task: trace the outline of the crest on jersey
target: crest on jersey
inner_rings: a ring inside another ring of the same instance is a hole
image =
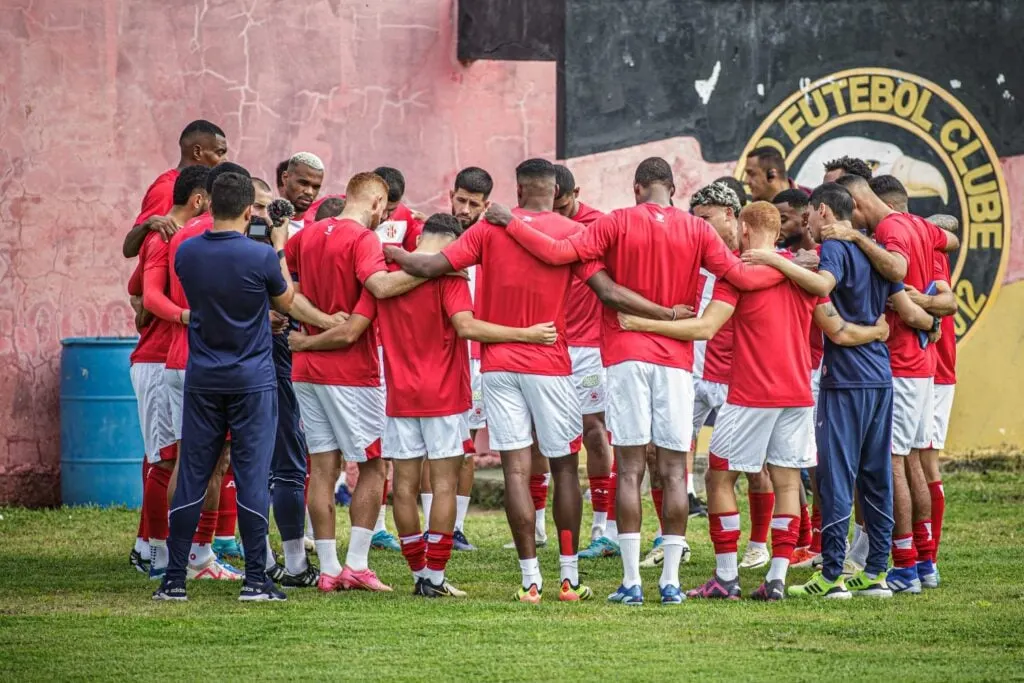
[[[741,179],[747,153],[759,146],[772,146],[781,152],[791,175],[799,185],[814,187],[822,182],[825,162],[846,155],[866,160],[876,175],[891,174],[900,180],[909,192],[911,212],[925,217],[940,212],[958,217],[961,225],[961,248],[951,256],[952,285],[959,307],[954,319],[958,343],[964,342],[981,316],[994,300],[1003,279],[1008,256],[1011,227],[1007,189],[998,158],[984,130],[963,104],[943,88],[914,74],[883,68],[859,68],[838,72],[804,85],[773,110],[745,146],[735,173]]]

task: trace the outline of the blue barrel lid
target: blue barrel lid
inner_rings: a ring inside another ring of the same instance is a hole
[[[121,336],[119,337],[76,337],[61,339],[62,346],[84,345],[135,346],[138,342],[139,336]]]

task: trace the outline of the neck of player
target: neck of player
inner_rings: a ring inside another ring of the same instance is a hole
[[[349,202],[345,206],[341,214],[338,216],[339,220],[346,219],[354,221],[368,228],[369,228],[372,221],[373,213],[370,206],[361,203]]]
[[[167,216],[179,227],[181,227],[193,217],[191,209],[186,206],[173,206]]]
[[[213,223],[212,232],[227,232],[232,231],[244,234],[248,226],[248,221],[244,215],[231,219],[214,219]]]

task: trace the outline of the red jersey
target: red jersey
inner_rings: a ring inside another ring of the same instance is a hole
[[[600,347],[600,325],[602,305],[597,296],[586,283],[574,278],[571,284],[566,312],[567,342],[570,347]],[[605,214],[580,202],[577,213],[571,219],[587,227]]]
[[[716,285],[716,290],[721,289],[723,300],[735,301],[734,354],[727,401],[732,405],[766,408],[814,406],[809,383],[810,351],[808,341],[815,306],[829,300],[809,294],[787,279],[781,283],[765,289],[744,293],[741,297],[732,286],[723,281]]]
[[[415,250],[417,245],[417,238],[422,232],[423,222],[419,221],[414,218],[410,209],[405,205],[400,203],[391,214],[389,221],[397,222],[401,222],[405,224],[405,234],[403,238],[402,245],[404,250],[411,252]]]
[[[188,308],[188,304],[180,281],[175,270],[175,258],[179,246],[186,240],[199,235],[212,228],[213,220],[211,214],[207,213],[194,218],[185,224],[171,239],[168,246],[169,298],[175,304],[183,308]],[[167,355],[166,365],[168,369],[182,370],[186,368],[188,356],[188,327],[183,325],[172,325],[171,338]]]
[[[701,266],[720,278],[741,261],[727,247],[720,237],[707,222],[675,207],[663,207],[650,202],[637,206],[613,211],[569,239],[580,258],[586,260],[601,259],[614,281],[665,307],[696,300],[698,273]],[[609,366],[628,361],[639,361],[691,371],[693,366],[693,344],[654,334],[624,331],[618,326],[617,312],[605,306],[602,311],[601,349],[604,366]]]
[[[810,366],[812,370],[820,367],[823,359],[824,347],[824,336],[822,332],[816,325],[812,325],[810,331],[809,348],[810,346]]]
[[[730,378],[733,354],[734,325],[731,317],[722,326],[709,341],[694,341],[694,375],[710,382],[728,384]],[[712,300],[721,301],[735,307],[736,290],[730,286],[726,287],[713,275],[702,268],[699,276],[698,287],[699,297],[695,305],[698,315],[702,315]]]
[[[477,317],[496,324],[521,328],[553,321],[559,336],[553,346],[516,343],[482,344],[481,372],[500,371],[540,375],[567,376],[571,374],[571,364],[566,341],[565,308],[573,275],[584,281],[602,268],[595,262],[565,266],[551,266],[540,262],[513,240],[504,229],[481,219],[442,252],[456,270],[481,264],[488,277],[476,303]],[[517,208],[512,210],[513,215],[554,239],[566,238],[580,230],[580,225],[553,212],[536,212]]]
[[[936,279],[936,252],[941,252],[946,247],[946,237],[942,230],[920,217],[905,213],[891,213],[880,222],[875,231],[875,240],[887,250],[902,255],[907,263],[907,271],[903,284],[912,286],[921,292],[925,292],[932,281]],[[887,344],[890,351],[893,377],[922,378],[934,376],[936,371],[936,354],[933,345],[929,345],[925,350],[921,349],[916,331],[904,323],[894,311],[889,311],[886,316],[891,330]]]
[[[166,215],[171,209],[173,205],[173,188],[180,174],[179,170],[175,168],[166,171],[157,177],[148,188],[143,198],[139,214],[133,223],[133,227],[141,224],[151,217]]]
[[[367,292],[365,297],[363,284],[373,273],[387,271],[380,242],[374,232],[350,219],[330,218],[308,226],[287,241],[285,252],[288,265],[292,273],[297,274],[301,293],[323,312],[330,313],[345,311],[374,319],[376,312],[373,297]],[[380,386],[378,351],[374,333],[365,333],[349,348],[329,351],[293,353],[292,379],[296,382],[344,386]],[[309,329],[309,333],[318,333],[318,329]]]
[[[951,385],[956,383],[956,338],[954,316],[946,316],[941,319],[941,336],[936,345],[936,360],[935,383],[942,385]],[[942,252],[935,252],[935,279],[943,281],[950,285],[950,265],[948,255]]]
[[[167,356],[174,324],[162,318],[154,316],[151,322],[141,331],[140,338],[135,349],[130,356],[130,363],[166,363]],[[150,232],[145,238],[138,255],[139,262],[144,280],[148,272],[162,268],[166,274],[168,266],[168,245],[158,233]],[[145,285],[142,296],[146,295]],[[176,326],[184,329],[183,325]]]
[[[468,347],[458,336],[450,320],[456,313],[473,310],[468,282],[459,277],[447,276],[430,281],[403,295],[377,302],[381,339],[385,350],[384,371],[388,388],[386,414],[393,417],[430,417],[462,414],[472,406],[469,369]]]

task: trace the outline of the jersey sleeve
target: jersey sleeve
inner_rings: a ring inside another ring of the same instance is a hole
[[[944,252],[948,244],[948,237],[944,231],[929,221],[925,221],[929,229],[930,236],[932,240],[934,250],[937,251]]]
[[[903,282],[899,281],[900,282],[890,283],[889,282],[888,297],[890,297],[901,292],[905,290],[905,286]]]
[[[942,281],[951,284],[951,278],[949,269],[947,255],[943,252],[936,252],[934,262],[932,281]]]
[[[697,219],[698,225],[701,259],[701,266],[719,278],[723,278],[728,271],[740,263],[740,259],[732,253],[711,225],[702,219]]]
[[[287,289],[287,284],[281,272],[279,258],[272,248],[266,247],[265,251],[263,267],[268,292],[271,297],[276,297],[284,294]]]
[[[387,268],[380,241],[374,233],[367,231],[357,241],[355,252],[355,270],[357,278],[362,285],[369,277],[378,272],[386,272]]]
[[[878,224],[875,234],[875,240],[885,249],[890,252],[900,254],[909,264],[911,260],[910,256],[912,249],[909,238],[908,232],[902,225],[896,214],[892,214]]]
[[[169,273],[168,245],[156,233],[152,233],[147,237],[140,255],[140,261],[143,265],[142,279],[143,283],[142,287],[143,305],[146,309],[161,319],[172,321],[180,321],[181,314],[183,309],[170,300],[167,295],[167,288]]]
[[[603,261],[595,259],[580,263],[575,263],[571,267],[573,275],[580,281],[585,283],[598,272],[605,269]]]
[[[734,307],[738,304],[740,294],[738,290],[726,280],[719,278],[715,282],[712,292],[711,301],[719,301]]]
[[[424,223],[415,219],[410,217],[407,221],[407,227],[402,246],[406,251],[411,252],[415,250],[417,246],[417,238],[422,232]]]
[[[284,251],[287,265],[294,281],[299,281],[299,256],[301,236],[304,231],[300,231],[287,240]]]
[[[440,279],[439,285],[441,289],[442,303],[446,316],[450,318],[460,312],[473,312],[474,308],[469,286],[466,280],[460,277],[447,276]]]
[[[373,321],[377,314],[377,300],[368,289],[364,288],[361,293],[356,305],[352,313],[354,315],[359,315]]]
[[[150,186],[142,201],[139,214],[133,223],[133,227],[141,224],[151,217],[166,215],[173,206],[173,189],[174,183],[162,179]]]
[[[833,275],[834,279],[838,283],[843,281],[846,270],[846,262],[844,249],[839,243],[833,240],[828,240],[821,246],[818,272],[826,271]]]
[[[455,270],[461,270],[470,266],[481,264],[485,231],[491,228],[485,221],[480,221],[471,227],[452,243],[443,249],[441,253],[449,262]]]
[[[620,230],[619,217],[612,213],[603,216],[592,223],[584,229],[580,230],[569,237],[569,241],[575,249],[581,261],[592,261],[600,259],[604,256],[610,246],[615,242]]]

